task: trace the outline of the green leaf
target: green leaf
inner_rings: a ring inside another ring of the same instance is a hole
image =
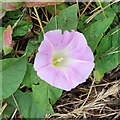
[[[17,90],[14,94],[14,96],[20,109],[21,114],[26,118],[35,118],[33,119],[38,118],[44,118],[45,117],[45,113],[39,106],[35,100],[32,94],[33,93],[26,93],[28,92],[24,93],[19,90]],[[17,108],[14,101],[13,100],[12,96],[8,98],[7,101],[11,103],[15,108]]]
[[[37,75],[36,71],[34,69],[32,64],[30,63],[27,64],[27,69],[24,79],[22,83],[27,86],[27,87],[32,88],[32,84],[38,84],[40,79]]]
[[[2,38],[3,34],[3,31],[1,26],[0,29],[0,52],[2,52],[2,44],[3,36]]]
[[[25,35],[28,31],[28,28],[32,29],[31,28],[33,27],[32,23],[28,22],[24,20],[20,20],[15,28],[13,32],[13,37],[17,36],[21,36]]]
[[[63,31],[67,30],[70,31],[73,29],[76,30],[77,28],[77,22],[78,24],[77,17],[77,12],[78,6],[77,5],[73,5],[69,7],[61,11],[61,12],[57,17],[56,15],[56,19],[55,21],[55,17],[51,19],[49,23],[44,27],[44,31],[47,32],[51,30],[55,30],[56,28],[56,22],[57,24],[57,29],[61,29]],[[43,36],[42,31],[39,36],[39,41],[40,43],[43,39]]]
[[[97,59],[96,60],[96,65],[95,63],[96,66],[95,67],[96,71],[100,72],[102,74],[108,72],[113,69],[117,67],[118,63],[118,54],[116,53],[114,54],[110,54],[109,56],[109,54],[105,56],[101,57],[103,58]]]
[[[116,31],[119,29],[119,26],[116,27],[109,32],[106,36],[104,36],[101,42],[97,48],[96,50],[97,54],[95,57],[95,76],[97,81],[100,81],[101,79],[102,78],[104,73],[108,72],[117,67],[119,63],[120,49],[120,39],[119,37],[120,31]],[[98,77],[101,76],[102,76],[102,77]]]
[[[0,27],[0,52],[2,52],[2,47],[3,45],[2,46],[3,42],[3,33],[6,28],[2,27]]]
[[[0,75],[2,71],[2,94],[1,96],[0,94],[0,100],[8,97],[14,93],[18,88],[24,77],[26,70],[27,66],[26,68],[27,64],[26,66],[27,63],[25,55],[24,57],[18,58],[20,59],[12,58],[0,60],[0,64],[2,64],[2,70],[1,72],[0,70]],[[1,97],[2,95],[2,98]]]
[[[104,73],[100,73],[99,71],[95,70],[95,79],[97,83],[98,81],[98,84],[103,77],[104,77]]]
[[[73,5],[69,7],[62,11],[61,12],[58,16],[57,19],[58,25],[58,29],[62,29],[64,32],[66,30],[71,31],[72,29],[76,30],[77,28],[77,21],[78,23],[77,18],[77,12],[78,6],[77,5]]]
[[[38,48],[40,45],[37,39],[36,38],[36,37],[32,38],[28,41],[28,43],[26,48],[27,56],[28,57],[34,57],[34,53],[38,51]]]
[[[29,29],[28,28],[32,29],[31,28],[33,27],[32,23],[26,21],[25,18],[24,16],[22,20],[19,20],[19,21],[16,26],[13,30],[13,34],[12,35],[13,37],[17,36],[21,36],[25,35],[28,31]],[[17,20],[18,19],[14,19],[12,20],[11,20],[5,24],[5,26],[6,28],[9,24],[13,27]]]
[[[112,17],[113,17],[115,13],[112,9],[111,7],[107,7],[104,11],[104,14],[103,13],[103,12],[101,12],[93,18],[96,20],[104,20],[106,15],[107,18]],[[101,1],[101,4],[103,8],[110,4],[110,2],[104,2],[102,3]],[[98,2],[99,6],[101,5],[99,4]],[[105,17],[104,15],[105,14]]]
[[[111,37],[108,36],[110,36],[109,32],[108,34],[104,36],[100,44],[96,49],[97,53],[97,57],[98,55],[99,57],[105,53],[105,52],[111,48],[112,44]]]
[[[85,36],[88,42],[88,44],[91,48],[93,52],[94,52],[97,46],[103,35],[103,34],[109,27],[112,22],[114,17],[109,17],[111,18],[107,18],[103,20],[100,20],[94,23],[88,27],[84,33]]]
[[[18,10],[11,11],[7,11],[6,13],[6,17],[10,19],[19,19],[20,15],[22,15],[22,11],[21,13],[20,9],[16,9]]]
[[[84,24],[82,20],[79,20],[78,25],[78,29],[82,32],[83,32],[85,28]]]
[[[44,109],[47,113],[51,113],[52,115],[53,112],[51,104],[52,105],[53,105],[61,95],[62,94],[62,90],[54,87],[45,82],[41,80],[40,83],[40,85],[33,85],[33,95],[36,100],[42,109]]]
[[[118,2],[112,5],[112,9],[117,13],[119,13],[120,3]]]

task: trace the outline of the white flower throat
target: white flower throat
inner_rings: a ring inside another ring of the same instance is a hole
[[[61,58],[56,60],[55,63],[58,63],[63,61],[63,57],[61,57]]]
[[[59,67],[64,63],[65,59],[65,55],[63,54],[66,52],[62,51],[56,51],[58,52],[54,51],[53,54],[53,61],[52,62],[55,67]]]

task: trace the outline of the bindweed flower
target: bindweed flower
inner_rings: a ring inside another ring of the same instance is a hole
[[[39,48],[34,62],[34,68],[37,72],[37,75],[42,79],[51,85],[58,88],[68,91],[75,87],[81,83],[85,82],[88,77],[92,71],[94,67],[94,57],[92,52],[90,48],[87,44],[87,42],[83,34],[78,32],[76,32],[73,30],[70,32],[69,33],[66,29],[62,35],[62,31],[60,29],[58,30],[52,30],[44,34],[44,39]]]

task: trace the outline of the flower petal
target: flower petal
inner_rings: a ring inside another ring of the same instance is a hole
[[[72,84],[73,85],[72,88],[74,88],[81,83],[85,82],[87,78],[88,78],[94,67],[94,63],[90,62],[76,62],[78,63],[74,63],[70,65],[69,65],[66,71],[67,75],[68,75],[68,77]]]
[[[68,54],[68,56],[74,59],[76,59],[80,60],[93,62],[94,60],[94,56],[91,49],[87,44],[83,49],[77,50],[72,52]]]
[[[40,69],[42,67],[44,67],[50,64],[52,64],[52,47],[50,43],[47,39],[47,37],[41,44],[38,50],[39,51],[36,55],[36,57],[34,63],[34,68],[36,71]]]
[[[88,45],[87,46],[87,42],[83,34],[72,30],[72,32],[64,31],[63,36],[62,34],[62,30],[52,30],[44,34],[44,40],[41,44],[38,50],[39,51],[36,56],[35,60],[34,67],[37,72],[37,75],[42,79],[47,82],[51,85],[58,88],[68,91],[75,87],[79,84],[85,82],[87,78],[88,78],[94,67],[94,57],[92,51]]]
[[[75,32],[73,29],[72,32],[68,32],[67,30],[65,31],[64,32],[62,36],[62,31],[58,29],[59,30],[52,30],[46,33],[45,32],[45,37],[47,37],[50,41],[55,49],[56,50],[60,50],[66,47],[72,40],[75,34]]]
[[[78,32],[75,32],[75,34],[71,42],[67,47],[67,50],[68,48],[70,52],[74,51],[73,52],[79,49],[79,50],[83,48],[87,45],[87,42],[83,34]]]
[[[62,38],[62,30],[58,29],[60,30],[52,30],[44,34],[44,37],[46,37],[49,39],[55,49],[58,50],[60,49],[60,46]],[[45,39],[46,38],[44,38],[44,39]]]
[[[78,32],[76,32],[74,37],[70,44],[66,47],[66,51],[68,56],[74,59],[84,60],[85,61],[89,61],[93,62],[94,60],[94,56],[91,49],[90,48],[87,44],[87,42],[83,34]]]
[[[67,30],[65,31],[64,31],[61,43],[60,47],[61,45],[61,49],[66,47],[72,40],[75,34],[75,31],[73,29],[72,32],[68,32]]]
[[[51,85],[58,88],[65,90],[70,90],[71,89],[71,85],[63,71],[57,67],[52,66],[54,65],[49,65],[51,66],[48,66],[44,68],[40,69],[37,71],[37,75],[42,79]]]
[[[39,52],[42,52],[47,53],[51,55],[52,53],[52,46],[48,38],[46,37],[44,37],[44,39],[41,44],[39,48],[38,49]]]
[[[43,67],[45,67],[51,64],[52,64],[52,57],[51,57],[46,53],[47,54],[40,52],[39,51],[36,55],[36,57],[34,63],[34,68],[36,71]]]

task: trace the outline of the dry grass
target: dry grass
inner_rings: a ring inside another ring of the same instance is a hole
[[[57,102],[54,106],[54,108],[56,112],[55,114],[48,116],[47,117],[47,118],[52,119],[63,119],[67,118],[68,119],[72,118],[87,119],[100,119],[104,118],[105,119],[115,120],[120,117],[119,105],[118,105],[120,101],[119,99],[119,95],[118,91],[119,87],[119,80],[112,81],[112,80],[109,82],[103,79],[101,83],[101,84],[95,84],[93,79],[91,86],[90,84],[87,84],[88,80],[85,84],[80,85],[75,89],[70,92],[64,92],[60,99]]]

